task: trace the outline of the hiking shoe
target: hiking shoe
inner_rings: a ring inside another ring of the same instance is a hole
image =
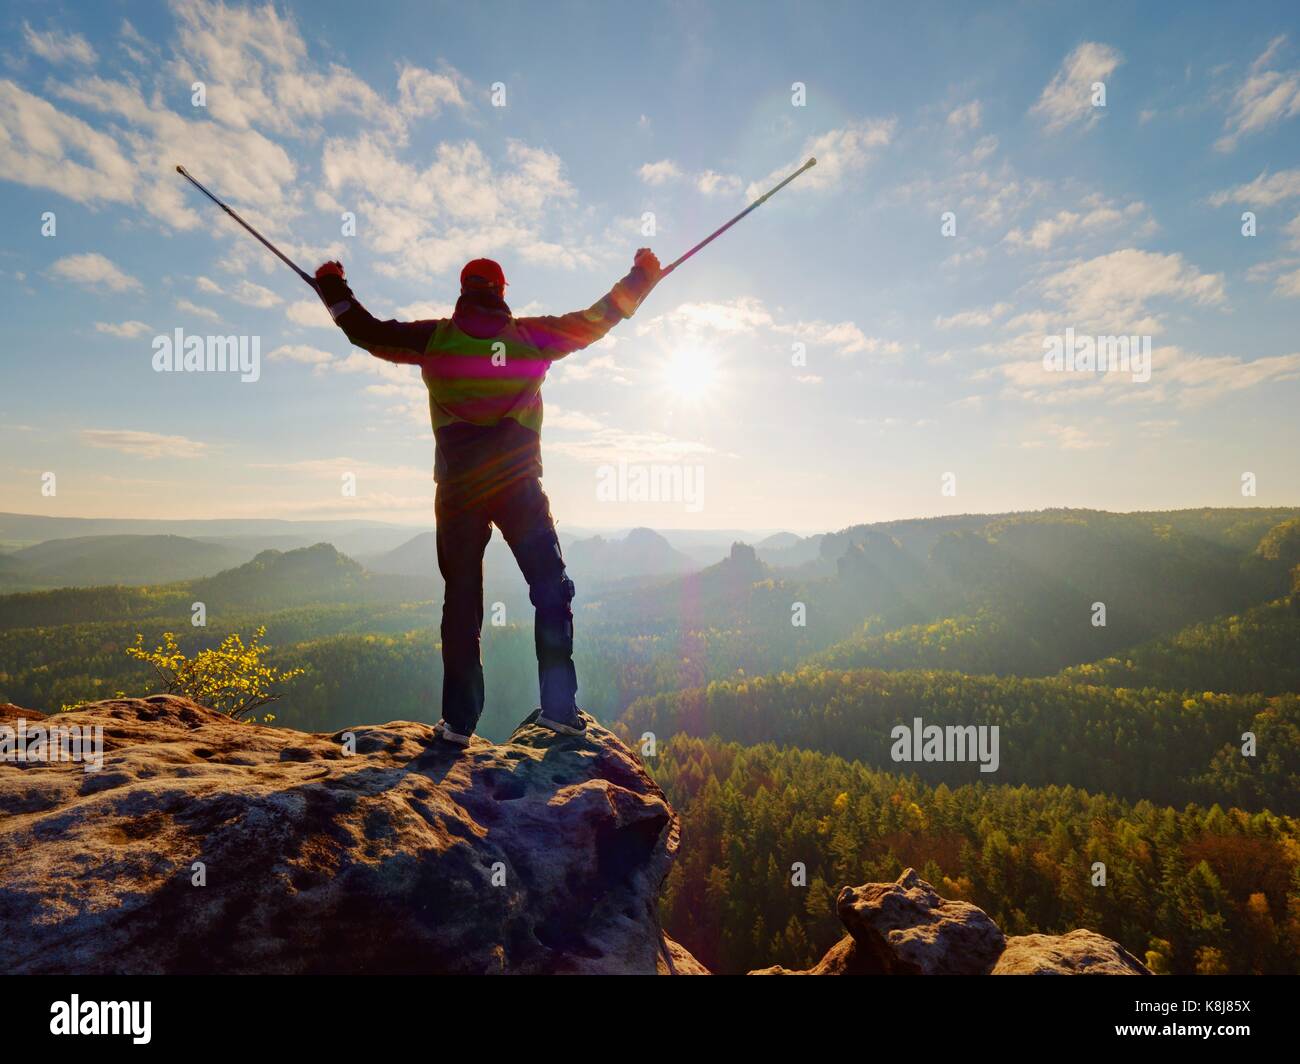
[[[562,735],[571,736],[583,736],[586,732],[586,723],[580,710],[575,709],[571,718],[567,720],[557,720],[546,716],[545,711],[538,709],[534,723]]]
[[[459,733],[451,729],[441,718],[433,727],[434,735],[445,741],[461,747],[468,747],[472,736]]]

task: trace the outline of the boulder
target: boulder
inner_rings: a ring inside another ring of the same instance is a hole
[[[657,975],[708,975],[713,974],[682,946],[665,934],[663,939],[666,949],[658,960]]]
[[[58,717],[60,724],[103,725],[103,768],[88,773],[82,764],[0,763],[0,971],[12,973],[707,973],[688,952],[662,934],[657,917],[658,893],[679,846],[679,820],[639,761],[616,737],[590,719],[587,737],[564,738],[525,722],[504,745],[477,740],[463,751],[435,739],[428,724],[402,721],[319,735],[238,722],[181,698],[159,696],[94,703]]]
[[[987,913],[972,904],[943,898],[910,867],[894,883],[874,883],[842,889],[837,902],[838,913],[849,933],[833,946],[813,969],[794,971],[777,966],[754,971],[750,975],[964,974],[968,975],[1061,974],[1150,975],[1149,969],[1117,943],[1097,933],[1080,929],[1061,936],[1031,935],[1006,938]]]
[[[24,719],[30,722],[44,719],[44,714],[34,710],[25,709],[11,703],[0,703],[0,723],[7,723],[11,726],[15,726],[18,720]]]
[[[944,899],[910,867],[894,883],[844,887],[837,899],[837,912],[853,939],[889,974],[987,974],[1006,945],[1003,933],[986,913],[970,903]]]
[[[996,975],[1152,975],[1145,965],[1116,942],[1090,930],[1077,929],[1060,936],[1037,934],[1010,937],[991,974]]]

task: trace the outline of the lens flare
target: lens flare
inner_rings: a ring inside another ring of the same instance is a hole
[[[700,347],[682,347],[671,355],[664,368],[664,380],[669,393],[684,401],[699,401],[708,398],[716,385],[717,375],[717,360],[713,352]]]

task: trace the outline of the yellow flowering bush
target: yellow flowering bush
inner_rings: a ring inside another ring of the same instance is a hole
[[[247,719],[258,709],[280,698],[282,693],[275,688],[305,673],[301,668],[282,670],[263,661],[269,647],[262,642],[266,627],[260,626],[246,645],[238,633],[229,634],[217,648],[203,650],[188,658],[180,648],[174,633],[164,632],[161,645],[151,650],[145,649],[143,634],[137,634],[135,643],[125,650],[128,656],[152,665],[168,693],[184,696],[236,719]],[[268,713],[263,719],[269,722],[275,718]]]

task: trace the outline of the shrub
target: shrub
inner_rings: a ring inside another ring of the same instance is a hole
[[[164,632],[161,645],[152,650],[144,649],[144,636],[138,633],[135,643],[126,649],[127,655],[153,666],[168,693],[184,696],[238,720],[250,718],[255,711],[281,697],[278,686],[303,674],[303,669],[282,670],[263,661],[270,648],[262,640],[266,629],[262,625],[246,645],[238,633],[229,634],[217,648],[203,650],[188,658],[180,648],[173,632]],[[268,722],[274,719],[269,713],[262,718]]]

